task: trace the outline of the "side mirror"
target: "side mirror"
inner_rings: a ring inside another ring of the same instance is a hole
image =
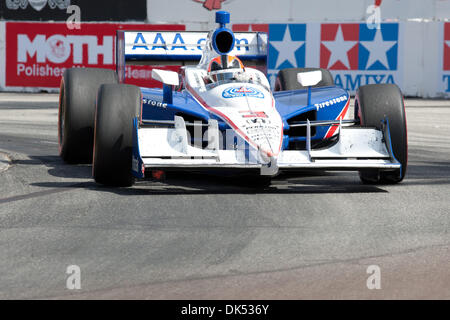
[[[156,69],[152,69],[152,78],[158,81],[163,83],[163,102],[168,104],[172,104],[173,102],[173,86],[178,86],[179,84],[179,77],[177,72],[165,70]]]
[[[152,78],[167,85],[178,86],[179,84],[179,80],[178,73],[173,71],[156,69],[152,69]]]
[[[308,87],[313,86],[319,83],[322,79],[322,72],[319,70],[315,71],[306,72],[298,73],[297,75],[297,79],[300,84],[304,87]]]

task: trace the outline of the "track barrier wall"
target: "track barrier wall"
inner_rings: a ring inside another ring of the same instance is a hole
[[[86,67],[115,68],[115,31],[119,29],[136,30],[196,30],[205,31],[214,27],[211,17],[216,9],[230,10],[235,31],[264,31],[269,33],[267,72],[269,79],[273,85],[278,70],[287,67],[318,67],[330,69],[337,83],[352,93],[361,85],[372,83],[397,83],[405,95],[429,98],[450,98],[450,21],[450,0],[432,0],[421,1],[411,0],[382,1],[356,0],[311,2],[287,0],[278,1],[258,0],[241,1],[237,0],[190,0],[176,1],[176,11],[172,2],[148,0],[143,6],[141,2],[135,6],[141,9],[136,21],[130,21],[134,14],[130,8],[120,20],[126,22],[84,22],[82,11],[80,29],[70,29],[65,22],[23,21],[0,21],[0,90],[15,91],[58,91],[60,77],[66,67]],[[126,82],[144,86],[156,86],[150,78],[152,66],[128,66]],[[3,0],[0,16],[9,19],[14,16],[18,20],[29,19],[35,9],[30,7],[16,11],[16,16],[6,11]],[[374,9],[380,7],[380,21],[376,27],[366,23]],[[48,1],[47,7],[36,13],[36,20],[46,20],[53,15]],[[167,65],[167,69],[176,70],[179,66]],[[146,10],[146,17],[142,17],[142,7]],[[248,13],[251,8],[254,17],[249,18]],[[174,39],[164,39],[168,44]],[[179,12],[185,13],[181,19]],[[277,9],[272,8],[277,2]]]

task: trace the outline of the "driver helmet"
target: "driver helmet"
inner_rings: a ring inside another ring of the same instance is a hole
[[[216,82],[222,80],[227,80],[235,78],[235,73],[244,71],[244,66],[240,59],[235,56],[227,55],[221,55],[211,60],[208,67],[208,73],[213,81]]]

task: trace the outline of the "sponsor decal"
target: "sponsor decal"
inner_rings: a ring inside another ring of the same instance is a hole
[[[239,113],[243,114],[242,117],[245,118],[268,118],[267,114],[263,111],[256,111],[247,110],[243,111],[239,111]]]
[[[162,102],[149,99],[143,98],[143,103],[149,105],[153,107],[162,108],[167,108],[167,103],[164,103]]]
[[[342,96],[325,101],[326,102],[318,103],[314,104],[317,110],[318,111],[323,108],[332,106],[334,105],[348,100],[348,96],[346,95],[342,95]]]
[[[203,5],[203,7],[210,11],[215,10],[220,10],[222,7],[222,3],[228,0],[192,0],[195,2],[204,4]]]
[[[260,118],[250,118],[252,119],[248,119],[245,121],[249,124],[269,124],[272,122],[268,119]]]
[[[223,99],[224,98],[236,98],[245,97],[258,98],[262,99],[264,98],[264,94],[262,92],[255,88],[247,87],[241,87],[239,88],[235,87],[231,87],[226,89],[225,89],[222,94]]]
[[[42,23],[20,22],[6,22],[6,29],[6,58],[8,62],[6,66],[6,86],[19,87],[38,87],[59,88],[60,79],[65,69],[75,67],[83,67],[115,69],[115,34],[118,29],[144,29],[148,30],[163,29],[184,29],[184,26],[176,25],[146,25],[124,24],[82,24],[81,30],[68,29],[65,23]],[[161,85],[151,80],[151,66],[126,66],[126,82],[144,86],[155,87]],[[178,66],[170,66],[165,69],[178,69]]]

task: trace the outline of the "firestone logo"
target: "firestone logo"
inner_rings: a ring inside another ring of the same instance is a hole
[[[194,2],[203,3],[203,7],[209,10],[209,11],[216,10],[220,10],[223,2],[227,1],[225,0],[193,0]]]
[[[70,5],[70,0],[6,0],[6,4],[7,8],[11,10],[26,9],[29,5],[34,9],[37,11],[41,11],[48,3],[49,8],[51,9],[55,9],[56,7],[62,10],[63,10],[67,9]]]
[[[24,63],[28,62],[28,58],[35,57],[37,63],[45,63],[49,61],[56,64],[66,63],[72,55],[72,64],[84,64],[83,53],[84,47],[87,46],[88,65],[98,65],[98,56],[103,55],[103,65],[113,64],[113,36],[103,36],[102,44],[98,44],[98,40],[97,36],[77,36],[73,35],[65,36],[56,34],[47,38],[46,35],[39,34],[32,40],[25,34],[18,34],[18,62]]]

